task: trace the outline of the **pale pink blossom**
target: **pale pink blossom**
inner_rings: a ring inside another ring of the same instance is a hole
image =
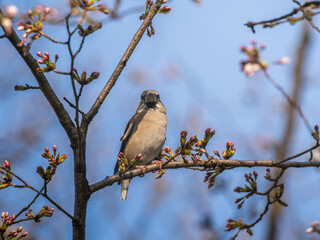
[[[288,57],[284,57],[276,61],[277,64],[286,64],[290,63],[291,59]]]
[[[243,66],[243,70],[247,76],[251,76],[255,74],[257,72],[261,70],[261,66],[259,64],[255,63],[247,63]]]
[[[7,16],[11,18],[15,17],[18,13],[18,8],[14,5],[9,5],[4,8],[4,9]]]

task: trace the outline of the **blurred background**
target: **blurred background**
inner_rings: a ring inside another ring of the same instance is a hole
[[[262,0],[230,1],[179,1],[169,0],[167,5],[173,8],[168,15],[158,14],[153,21],[156,34],[150,38],[144,35],[114,87],[90,127],[87,142],[87,163],[88,179],[91,184],[113,174],[113,169],[120,146],[120,140],[126,125],[138,106],[141,92],[146,89],[156,89],[167,109],[168,123],[166,145],[175,150],[179,143],[180,130],[188,129],[188,136],[197,135],[200,139],[208,126],[217,131],[208,147],[211,155],[213,150],[224,151],[226,141],[233,141],[237,150],[234,159],[251,160],[275,160],[300,152],[313,145],[314,141],[301,119],[288,105],[282,94],[269,83],[262,72],[248,78],[241,70],[240,62],[246,59],[240,48],[255,39],[259,46],[264,42],[267,47],[262,53],[264,59],[269,62],[268,73],[291,95],[297,90],[296,98],[311,125],[319,124],[320,117],[319,104],[320,49],[319,34],[307,24],[299,23],[293,26],[286,23],[270,29],[257,26],[255,35],[244,24],[250,21],[261,21],[284,15],[297,6],[292,1]],[[120,201],[120,186],[116,184],[99,191],[89,201],[87,219],[87,239],[228,239],[236,233],[223,231],[226,219],[242,217],[244,222],[252,223],[264,209],[265,198],[251,197],[239,211],[234,201],[241,195],[232,191],[235,187],[245,185],[243,174],[254,169],[239,169],[225,172],[217,178],[215,186],[208,190],[203,181],[205,173],[186,169],[170,170],[159,180],[155,180],[156,173],[132,180],[127,201]],[[37,85],[30,71],[7,39],[0,39],[0,161],[9,160],[14,171],[34,186],[40,188],[42,181],[35,171],[38,165],[46,166],[48,162],[40,156],[45,146],[51,148],[55,144],[60,152],[69,154],[66,162],[60,167],[49,186],[49,195],[71,213],[73,212],[73,172],[72,153],[68,138],[42,93],[37,90],[18,92],[13,90],[14,85]],[[100,72],[100,77],[85,88],[80,101],[82,111],[88,111],[116,66],[141,23],[139,17],[144,11],[145,1],[122,0],[118,10],[119,19],[101,15],[93,16],[102,21],[103,28],[86,38],[85,44],[76,62],[78,72]],[[304,233],[311,221],[320,220],[320,176],[318,168],[303,169],[288,169],[282,180],[285,184],[284,199],[290,206],[271,210],[253,230],[253,239],[316,239],[315,235]],[[41,223],[24,223],[24,230],[30,232],[31,239],[72,239],[71,221],[62,213],[56,210],[51,218],[43,219]],[[18,212],[36,195],[30,191],[10,188],[0,191],[0,211]],[[52,56],[58,54],[57,70],[69,71],[69,58],[67,48],[42,38],[33,43],[31,53],[48,51]],[[44,4],[57,11],[57,16],[63,16],[68,10],[67,1],[35,1],[1,0],[0,7],[14,3],[22,13],[39,4]],[[69,79],[54,73],[48,73],[47,77],[60,98],[74,99]],[[64,25],[47,24],[43,31],[57,40],[66,41],[66,29]],[[256,168],[260,191],[268,187],[268,182],[263,179],[265,168]],[[290,57],[292,61],[286,65],[274,65],[273,62],[285,56]],[[36,213],[44,204],[53,207],[42,198],[33,208]],[[111,9],[116,4],[114,0],[100,1]],[[68,111],[74,118],[74,110],[63,102]],[[243,232],[238,239],[249,239],[249,235]],[[297,62],[298,58],[303,69],[297,73]],[[302,80],[298,88],[296,80],[301,73]],[[74,48],[78,46],[80,38],[75,37]],[[298,160],[305,161],[310,156],[303,156]],[[319,22],[315,17],[314,22],[319,27]]]

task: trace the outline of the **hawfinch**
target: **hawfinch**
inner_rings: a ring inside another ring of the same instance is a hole
[[[141,96],[141,101],[135,115],[131,118],[126,127],[124,134],[121,138],[122,144],[120,150],[128,160],[129,161],[135,158],[138,154],[142,154],[142,161],[137,165],[147,165],[157,157],[164,144],[166,137],[166,130],[167,124],[166,109],[160,99],[158,92],[153,90],[145,90]],[[126,200],[129,186],[131,179],[121,180],[121,193],[120,197],[122,200]],[[118,161],[115,168],[115,172],[118,172]]]

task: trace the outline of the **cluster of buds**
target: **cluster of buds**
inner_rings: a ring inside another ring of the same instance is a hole
[[[42,217],[51,217],[53,214],[54,208],[50,208],[47,206],[43,206],[41,210],[40,209],[39,213],[34,216],[32,209],[29,209],[27,213],[24,215],[30,220],[34,220],[36,222],[40,222]]]
[[[78,33],[81,37],[85,37],[100,29],[102,27],[102,23],[98,22],[92,25],[89,25],[87,28],[83,28],[79,23],[78,28],[79,29]]]
[[[261,57],[260,51],[265,49],[267,45],[263,44],[258,48],[255,40],[252,40],[250,46],[241,46],[241,52],[245,53],[247,57],[247,60],[241,62],[241,67],[242,71],[244,71],[247,76],[251,76],[262,69],[266,69],[267,67],[267,62],[262,60]]]
[[[247,193],[245,196],[240,198],[236,199],[235,204],[238,204],[237,208],[240,209],[244,203],[246,199],[247,199],[257,192],[257,181],[258,173],[255,171],[253,171],[252,175],[251,173],[247,174],[247,173],[244,175],[246,182],[249,183],[249,187],[248,185],[245,185],[245,187],[236,187],[234,190],[234,192],[241,193]]]
[[[205,179],[204,177],[204,182],[208,182],[208,188],[212,188],[210,187],[214,186],[215,181],[217,176],[221,174],[224,170],[224,168],[222,167],[218,167],[212,171],[208,171],[206,174]]]
[[[139,154],[134,158],[129,161],[127,160],[129,159],[125,158],[123,153],[121,151],[118,155],[117,159],[119,166],[120,171],[123,172],[128,169],[137,166],[143,159],[143,158],[141,154]]]
[[[22,233],[23,227],[21,226],[19,227],[18,227],[16,231],[10,231],[10,232],[6,237],[6,239],[11,239],[16,240],[21,239],[27,236],[28,232],[26,232]],[[19,235],[20,233],[20,237]]]
[[[197,136],[192,136],[187,142],[187,132],[186,130],[182,130],[180,134],[180,144],[178,148],[176,149],[176,153],[180,153],[184,161],[185,161],[185,157],[188,156],[192,155],[193,156],[191,153],[192,150],[194,150],[193,147],[198,141]]]
[[[48,52],[44,52],[44,54],[40,53],[42,52],[37,52],[37,56],[41,58],[36,61],[40,64],[44,64],[47,66],[42,68],[38,67],[36,70],[39,72],[49,72],[55,69],[57,60],[59,59],[59,57],[56,53],[54,62],[51,61],[50,56]]]
[[[25,22],[18,22],[18,28],[17,30],[26,32],[23,35],[24,40],[20,41],[17,45],[19,47],[23,46],[28,40],[30,40],[28,44],[25,46],[24,53],[27,54],[31,46],[32,41],[37,39],[41,37],[41,32],[43,28],[43,21],[44,23],[46,17],[49,13],[50,12],[50,8],[48,7],[44,8],[43,6],[38,6],[34,9],[28,11],[29,20]],[[34,34],[31,36],[29,35]]]
[[[77,6],[83,9],[86,9],[86,11],[99,11],[105,14],[109,14],[109,12],[103,4],[100,4],[96,6],[92,6],[96,3],[100,1],[101,0],[82,0],[80,1],[72,1],[72,7],[76,7]]]
[[[8,227],[15,223],[13,222],[16,218],[16,216],[14,213],[10,218],[8,212],[2,212],[1,217],[2,221],[2,225],[0,227],[0,234],[2,237],[2,238],[4,237],[4,233],[7,231]],[[13,239],[15,240],[23,238],[27,236],[28,232],[26,232],[22,233],[23,227],[21,226],[15,231],[10,231],[10,233],[3,239]],[[20,233],[20,237],[19,235]]]
[[[231,219],[227,219],[227,225],[226,223],[225,228],[224,230],[226,231],[230,231],[238,228],[241,229],[242,229],[246,228],[247,233],[251,236],[253,235],[252,231],[247,225],[243,223],[242,218],[241,219],[240,217],[238,221]]]
[[[87,78],[87,74],[84,70],[84,73],[83,71],[80,77],[76,69],[74,68],[72,73],[72,77],[81,85],[86,85],[90,83],[94,80],[98,78],[100,74],[99,72],[92,72],[90,76],[88,77]]]
[[[171,148],[167,146],[167,147],[164,148],[162,153],[164,158],[167,160],[171,159],[175,154],[174,153]]]
[[[320,226],[318,221],[315,221],[311,223],[309,228],[306,229],[306,233],[310,233],[314,232],[319,234],[320,236]]]
[[[2,175],[2,180],[4,181],[0,181],[0,189],[6,188],[11,185],[12,179],[12,174],[8,171],[12,170],[10,168],[10,164],[6,159],[4,163],[0,169],[0,173],[4,175]],[[2,170],[1,169],[5,170],[5,174]]]
[[[96,11],[100,12],[104,14],[108,14],[110,13],[108,9],[104,6],[106,5],[100,4],[96,6],[94,6],[92,5],[96,2],[92,0],[89,1],[85,1],[89,4],[86,5],[86,10],[89,11]]]
[[[146,3],[145,12],[138,18],[141,20],[145,20],[149,13],[153,5],[154,4],[152,0],[147,0]],[[163,6],[165,7],[160,8],[157,13],[167,14],[171,11],[171,7],[167,6]],[[147,35],[150,37],[155,34],[155,30],[152,25],[152,22],[151,22],[148,27],[147,30]],[[164,4],[168,2],[168,0],[163,0],[162,4]]]
[[[14,213],[10,218],[8,212],[2,212],[1,216],[2,222],[2,227],[0,228],[0,232],[7,229],[8,226],[12,225],[12,224],[16,217],[16,216]]]
[[[312,132],[312,137],[317,141],[315,142],[319,143],[319,127],[320,126],[316,125],[315,124],[314,129],[316,131]]]
[[[265,49],[267,45],[263,44],[262,43],[260,47],[258,47],[256,42],[255,40],[251,40],[251,45],[249,46],[241,46],[240,51],[246,54],[247,58],[246,60],[241,62],[241,67],[242,71],[244,71],[247,76],[251,76],[262,69],[262,70],[266,70],[268,65],[266,61],[261,59],[261,51]],[[281,59],[274,61],[275,64],[279,64],[282,65],[287,64],[291,61],[289,57],[282,57]]]
[[[225,150],[222,154],[222,157],[227,160],[228,159],[230,159],[235,153],[236,149],[234,147],[234,143],[232,141],[228,141],[226,144],[226,152]]]
[[[206,147],[208,143],[215,133],[215,130],[211,130],[211,128],[207,128],[205,131],[205,135],[203,139],[199,140],[198,141],[194,146],[198,148],[197,152],[198,150],[199,156],[200,156],[205,153],[206,153]]]
[[[41,156],[44,158],[48,159],[49,165],[48,167],[47,165],[46,172],[42,166],[38,166],[37,168],[37,172],[40,176],[42,178],[45,180],[50,180],[55,173],[56,169],[58,165],[64,162],[67,157],[67,155],[65,154],[60,155],[60,153],[57,154],[57,148],[54,144],[53,149],[53,156],[50,152],[49,148],[47,147],[45,147],[45,151],[44,152]]]

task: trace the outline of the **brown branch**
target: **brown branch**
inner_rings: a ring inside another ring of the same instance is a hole
[[[103,89],[97,98],[95,102],[87,114],[83,118],[81,124],[86,133],[89,124],[98,112],[99,109],[107,96],[119,77],[127,62],[137,45],[141,39],[145,31],[158,11],[161,5],[163,0],[157,0],[153,7],[151,9],[146,18],[134,36],[132,40],[124,54],[113,73]]]
[[[318,27],[317,28],[313,22],[312,18],[315,14],[309,11],[306,12],[303,8],[303,7],[300,2],[299,2],[296,0],[291,0],[295,3],[300,7],[303,14],[304,19],[306,19],[314,29],[316,29],[320,34],[320,30]],[[307,4],[310,2],[305,3]]]
[[[312,5],[317,5],[319,8],[320,2],[318,1],[312,1],[306,2],[302,5],[296,0],[291,0],[299,6],[299,8],[295,8],[289,13],[272,19],[256,22],[249,21],[249,22],[245,24],[245,25],[251,29],[254,34],[255,32],[254,26],[259,25],[263,25],[263,27],[272,27],[274,23],[275,24],[279,24],[287,22],[289,18],[298,13],[301,12],[303,16],[299,17],[299,21],[300,20],[304,19],[309,22],[311,26],[319,32],[320,32],[320,29],[315,26],[312,20],[312,17],[320,13],[320,12],[312,12],[306,9]]]
[[[65,130],[72,143],[76,136],[76,130],[73,122],[70,117],[68,113],[53,90],[47,79],[44,74],[39,72],[35,69],[40,68],[37,62],[29,52],[25,56],[23,50],[24,46],[18,48],[17,44],[21,41],[13,29],[12,30],[11,34],[6,33],[5,29],[1,25],[6,34],[6,38],[10,41],[13,46],[18,52],[28,66],[37,81],[42,92],[51,106],[55,112],[61,124]],[[0,8],[0,14],[3,14],[2,10]]]
[[[196,163],[192,160],[184,162],[183,161],[177,162],[173,162],[169,163],[161,169],[175,169],[179,168],[202,167],[206,167],[208,168],[216,166],[222,165],[226,167],[273,167],[284,169],[291,168],[319,167],[320,167],[320,161],[295,162],[278,163],[275,161],[270,161],[268,160],[264,161],[242,160],[218,160],[214,159],[216,160],[204,161]],[[90,189],[92,193],[97,191],[107,186],[110,186],[122,179],[130,179],[141,175],[141,169],[134,169],[120,175],[118,173],[112,176],[104,178],[105,179],[91,185]],[[152,172],[160,170],[160,167],[156,164],[146,166],[145,173]]]

